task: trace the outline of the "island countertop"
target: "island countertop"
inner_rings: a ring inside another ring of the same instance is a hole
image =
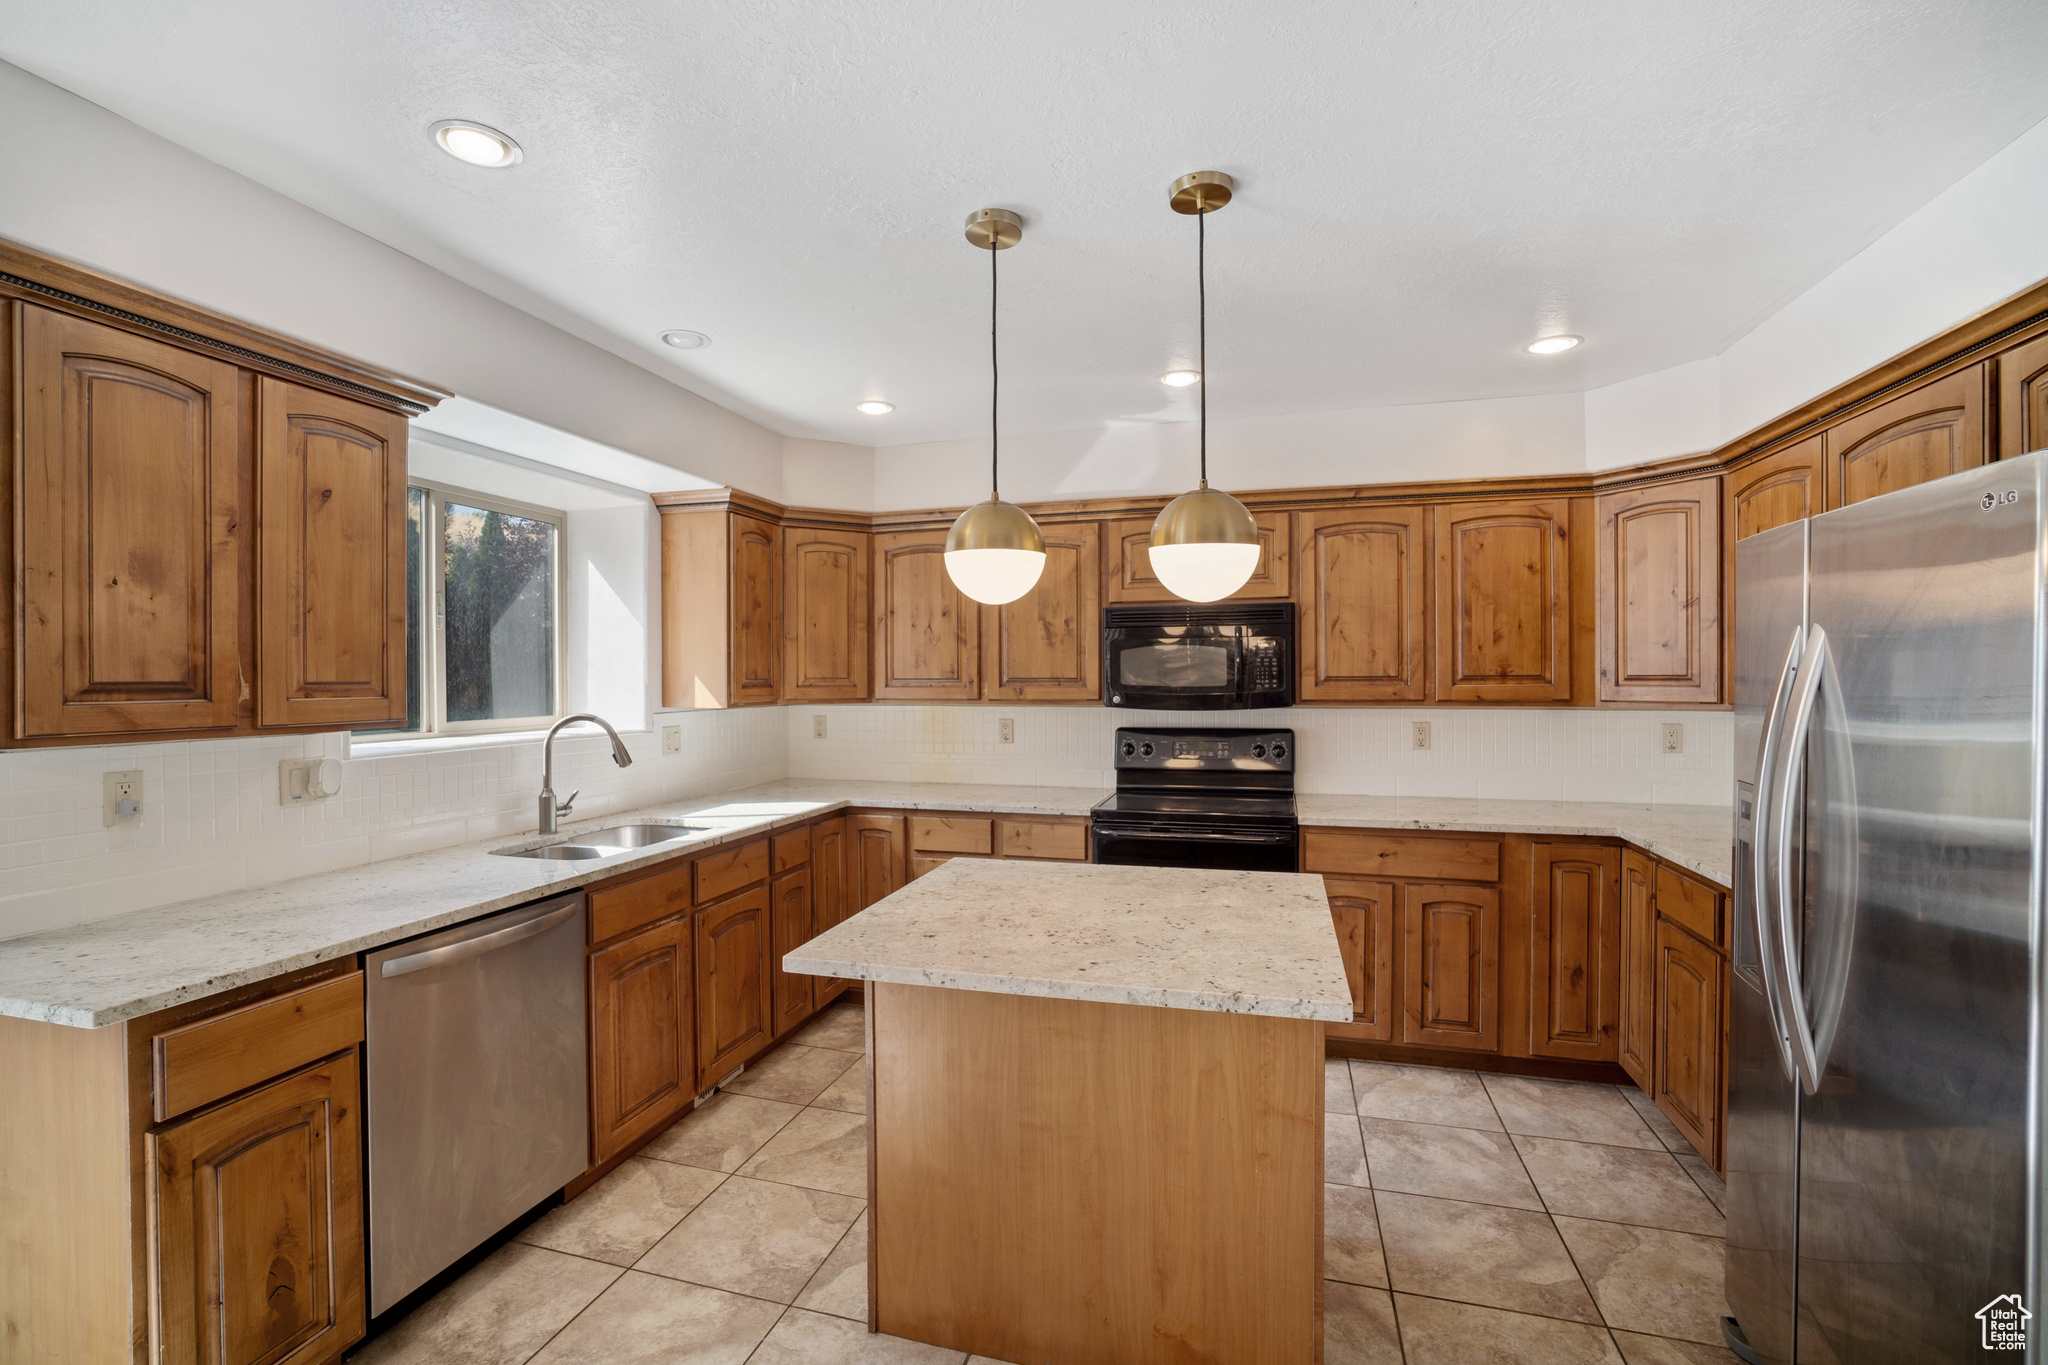
[[[956,858],[784,956],[787,972],[1020,995],[1340,1022],[1352,1019],[1351,997],[1321,877],[1312,875]]]

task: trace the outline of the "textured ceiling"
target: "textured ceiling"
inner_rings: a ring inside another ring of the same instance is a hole
[[[1187,416],[1193,400],[1155,377],[1193,359],[1193,226],[1164,204],[1173,177],[1211,167],[1239,177],[1239,200],[1211,222],[1211,411],[1236,416],[1575,390],[1713,354],[2048,113],[2048,5],[2035,0],[1576,0],[1569,3],[1065,0],[1003,6],[926,0],[579,0],[573,3],[0,0],[0,56],[785,433],[882,445],[974,435],[986,426],[986,260],[961,238],[964,215],[988,203],[1024,214],[1026,241],[1004,256],[1006,430],[1045,431]],[[508,172],[471,169],[433,147],[429,125],[454,116],[501,126],[524,144],[525,162]],[[1584,333],[1580,351],[1542,360],[1519,348],[1548,329]],[[686,355],[658,344],[665,327],[708,332],[715,345]],[[898,404],[880,420],[851,411],[866,396]]]

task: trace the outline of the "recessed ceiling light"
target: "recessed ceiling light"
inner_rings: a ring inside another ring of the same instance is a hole
[[[1187,369],[1181,369],[1168,372],[1160,376],[1160,383],[1173,387],[1187,387],[1198,383],[1201,377],[1198,371]]]
[[[711,339],[703,333],[688,330],[677,329],[665,331],[661,334],[661,340],[671,347],[684,350],[703,349],[711,344]]]
[[[433,125],[433,132],[437,143],[449,154],[469,164],[486,168],[502,168],[517,164],[522,160],[523,154],[518,144],[507,135],[487,126],[464,120],[446,120]]]
[[[1557,354],[1574,348],[1582,343],[1583,338],[1575,335],[1555,335],[1537,339],[1527,345],[1525,349],[1531,354],[1542,355]]]
[[[856,410],[866,415],[877,416],[888,414],[894,410],[894,405],[885,401],[877,400],[868,400],[856,404]]]

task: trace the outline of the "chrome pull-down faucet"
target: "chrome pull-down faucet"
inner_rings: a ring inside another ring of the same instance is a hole
[[[543,745],[543,778],[538,800],[539,817],[538,832],[545,835],[556,834],[559,820],[570,815],[580,788],[558,806],[552,786],[552,747],[556,734],[566,726],[579,721],[588,721],[600,727],[610,736],[613,762],[620,768],[630,766],[632,759],[618,734],[609,723],[594,714],[580,713],[559,719],[549,730]]]

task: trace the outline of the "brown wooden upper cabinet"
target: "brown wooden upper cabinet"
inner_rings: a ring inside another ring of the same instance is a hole
[[[1987,457],[1985,413],[1987,403],[1988,361],[1935,380],[1844,420],[1825,433],[1829,508],[1839,507],[1984,464]]]
[[[1721,676],[1721,480],[1705,478],[1602,495],[1598,499],[1598,700],[1676,704],[1710,704],[1719,701]]]
[[[773,521],[724,508],[662,505],[663,705],[707,709],[779,702],[783,643],[781,624],[782,531]]]
[[[1012,603],[986,608],[983,637],[986,654],[982,671],[986,697],[1032,701],[1084,701],[1100,699],[1100,589],[1102,577],[1099,523],[1053,524],[1042,528],[1047,558],[1040,579],[1029,592]]]
[[[871,655],[869,640],[871,609],[870,576],[871,534],[840,528],[790,527],[783,531],[783,685],[786,699],[805,701],[856,701],[868,698]]]
[[[111,327],[17,301],[21,378],[20,397],[18,738],[233,728],[239,715],[242,523],[240,374],[232,365]]]
[[[1737,540],[1813,515],[1825,509],[1825,436],[1815,435],[1760,459],[1743,464],[1726,477],[1727,508],[1732,526],[1732,538]]]
[[[1300,580],[1300,699],[1306,701],[1423,701],[1429,696],[1425,668],[1428,654],[1426,606],[1429,565],[1426,544],[1428,509],[1422,506],[1375,506],[1298,513],[1294,560]]]
[[[2042,336],[2006,352],[1999,357],[2000,458],[2007,459],[2048,447],[2048,336]]]
[[[258,722],[267,726],[329,724],[344,727],[404,718],[407,713],[406,423],[399,415],[267,376],[258,383]]]
[[[874,537],[874,694],[877,699],[938,701],[978,699],[981,694],[980,655],[981,607],[955,587],[944,564],[945,530],[881,533]]]
[[[1437,700],[1516,702],[1563,701],[1571,697],[1571,566],[1568,499],[1437,504],[1434,509],[1436,650],[1434,691]]]
[[[1170,602],[1179,601],[1150,570],[1149,555],[1153,518],[1128,518],[1109,521],[1104,527],[1109,556],[1107,601],[1114,603]],[[1262,552],[1251,577],[1233,597],[1243,599],[1285,599],[1291,595],[1290,547],[1286,512],[1254,512]]]

